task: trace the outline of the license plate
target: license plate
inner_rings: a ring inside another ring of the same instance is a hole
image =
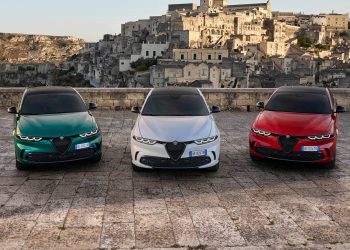
[[[83,149],[90,148],[91,144],[89,143],[83,143],[81,144],[77,144],[75,147],[76,151],[77,150]]]
[[[301,149],[301,151],[306,152],[320,152],[320,147],[318,146],[303,146]]]
[[[203,150],[199,151],[190,151],[189,153],[189,157],[194,157],[203,156],[207,156],[207,150]]]

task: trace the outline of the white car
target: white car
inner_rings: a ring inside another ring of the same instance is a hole
[[[151,90],[145,101],[143,108],[133,107],[132,112],[139,114],[137,118],[136,123],[131,133],[131,153],[133,170],[137,171],[143,169],[207,169],[210,171],[217,171],[219,168],[220,146],[220,134],[212,114],[220,112],[220,108],[215,106],[209,109],[204,97],[199,89],[189,88],[160,88]]]

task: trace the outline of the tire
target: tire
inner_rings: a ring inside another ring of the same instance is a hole
[[[214,166],[207,169],[208,172],[213,172],[213,173],[218,171],[220,167],[220,163],[219,163]]]
[[[22,164],[16,160],[16,169],[20,171],[23,171],[28,170],[28,166],[27,166],[23,164]]]
[[[324,165],[325,168],[328,169],[334,169],[336,166],[336,156],[331,162]]]
[[[144,171],[144,169],[139,167],[132,163],[132,169],[136,172],[140,172]]]
[[[261,161],[261,158],[258,157],[253,155],[253,154],[250,153],[250,157],[253,162],[257,162]]]
[[[100,162],[102,158],[102,154],[99,154],[99,155],[91,159],[92,162],[96,163]]]

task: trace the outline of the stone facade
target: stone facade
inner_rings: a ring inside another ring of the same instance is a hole
[[[168,7],[168,12],[183,11],[193,11],[197,9],[197,5],[192,3],[187,3],[189,4],[169,4]]]
[[[307,22],[307,26],[314,25],[322,26],[323,27],[329,32],[344,32],[348,31],[348,26],[349,14],[347,13],[345,14],[332,13],[328,14],[322,14],[309,16],[309,22]]]
[[[231,68],[227,67],[223,65],[206,62],[181,62],[181,63],[172,61],[174,62],[163,62],[162,64],[156,65],[151,67],[151,79],[150,81],[153,87],[174,86],[172,85],[188,86],[197,81],[207,81],[206,87],[218,88],[225,83],[232,81],[231,77],[232,73]]]
[[[222,59],[228,57],[229,54],[227,49],[213,49],[207,48],[209,49],[202,48],[204,49],[174,49],[173,52],[173,60],[176,61],[196,62],[200,61],[209,62],[222,62]]]
[[[218,105],[224,110],[239,110],[243,111],[250,110],[255,110],[255,106],[258,101],[267,101],[275,89],[201,89],[207,101],[209,106]],[[127,110],[134,106],[141,106],[143,103],[150,89],[92,89],[86,88],[84,89],[77,89],[87,103],[94,102],[98,104],[98,109],[105,110]],[[11,106],[16,106],[19,104],[24,88],[0,88],[0,109],[6,109]],[[333,92],[338,104],[344,106],[350,111],[350,89],[333,89],[332,92]]]

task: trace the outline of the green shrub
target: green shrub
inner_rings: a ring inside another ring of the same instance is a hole
[[[304,48],[309,48],[311,47],[313,43],[311,39],[305,36],[299,36],[298,41],[298,46]]]

